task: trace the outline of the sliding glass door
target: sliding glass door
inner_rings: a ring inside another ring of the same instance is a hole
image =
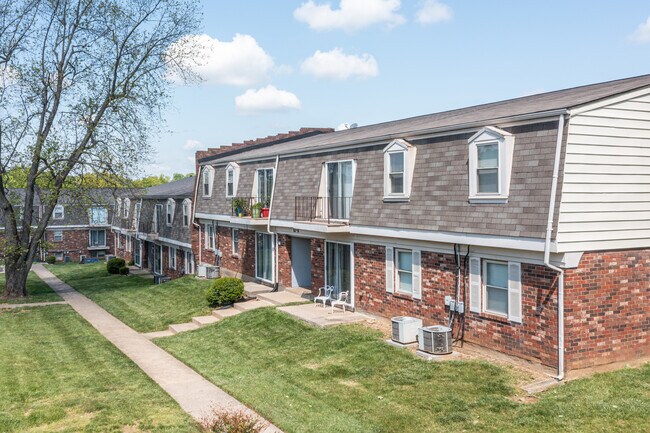
[[[257,200],[262,203],[265,207],[269,206],[273,186],[274,176],[274,170],[271,168],[267,169],[261,169],[257,170]]]
[[[342,243],[326,242],[326,284],[334,287],[334,292],[336,297],[341,291],[349,291],[348,303],[352,304],[353,295],[352,290],[352,249],[351,245]]]
[[[135,239],[133,245],[133,256],[134,264],[139,267],[142,265],[141,262],[141,240]]]
[[[273,282],[273,262],[274,248],[273,235],[266,233],[258,232],[256,235],[256,277],[262,280]]]
[[[341,161],[337,162],[327,163],[327,206],[330,218],[345,220],[349,219],[350,213],[351,202],[353,191],[353,165],[352,161]]]

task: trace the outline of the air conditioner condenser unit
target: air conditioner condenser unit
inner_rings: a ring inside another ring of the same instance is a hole
[[[418,333],[418,329],[422,327],[422,320],[417,318],[405,316],[399,316],[391,318],[392,326],[392,340],[402,344],[409,344],[417,341]]]
[[[448,354],[452,352],[452,345],[453,341],[452,336],[452,329],[446,326],[436,325],[435,326],[421,327],[418,331],[418,336],[419,350],[430,354],[439,355]]]

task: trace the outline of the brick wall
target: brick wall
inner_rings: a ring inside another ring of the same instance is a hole
[[[278,274],[279,284],[285,287],[292,287],[292,277],[291,260],[292,248],[291,237],[286,235],[278,235],[278,239],[279,243],[278,248]]]
[[[167,246],[163,246],[162,251],[163,255],[162,259],[163,265],[163,273],[164,275],[173,279],[178,278],[184,275],[183,271],[184,269],[184,254],[182,249],[176,248],[175,256],[176,258],[176,264],[175,268],[170,267],[170,262],[169,251],[172,247]]]
[[[556,275],[543,266],[522,264],[522,297],[523,319],[521,324],[510,322],[503,318],[485,314],[468,313],[465,322],[465,339],[506,353],[524,358],[538,360],[547,365],[555,366],[557,362],[557,342]],[[422,300],[415,300],[405,295],[388,293],[385,289],[385,247],[356,243],[354,251],[355,259],[355,304],[357,308],[387,317],[406,315],[422,318],[425,325],[446,324],[448,320],[448,310],[444,305],[444,296],[455,296],[455,264],[453,255],[428,252],[422,252]],[[468,305],[469,289],[469,281],[466,281],[467,298],[466,305]]]
[[[312,292],[317,293],[319,288],[323,287],[325,283],[324,267],[325,263],[325,257],[324,240],[320,239],[311,239],[311,270],[312,274],[311,276]]]
[[[62,241],[54,242],[54,230],[47,230],[47,238],[49,247],[47,255],[61,252],[70,257],[72,261],[79,261],[81,255],[88,257],[96,257],[98,250],[88,250],[89,240],[89,229],[62,229],[63,235]],[[108,248],[101,251],[108,255],[114,253],[114,234],[108,229],[106,229],[106,244]]]
[[[249,230],[239,229],[238,244],[238,250],[235,255],[233,249],[232,230],[230,227],[219,227],[217,231],[217,246],[222,252],[221,265],[224,269],[253,278],[255,275],[255,231]],[[205,255],[206,250],[204,248],[203,252],[204,256],[203,261],[206,262]],[[209,252],[208,257],[214,257],[213,253]],[[213,261],[208,263],[215,263]]]
[[[617,251],[585,253],[577,269],[569,270],[565,273],[565,285],[566,363],[569,368],[579,368],[591,365],[620,361],[650,354],[650,249],[643,250]]]

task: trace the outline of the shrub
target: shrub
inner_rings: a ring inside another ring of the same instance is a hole
[[[128,262],[128,266],[134,266],[135,264],[133,260],[131,260]]]
[[[261,421],[254,416],[243,411],[230,412],[228,411],[222,410],[216,412],[210,420],[204,422],[203,425],[208,432],[219,433],[259,433],[266,427],[265,423]]]
[[[45,262],[51,265],[55,264],[56,262],[56,257],[53,255],[49,255],[45,257]]]
[[[129,268],[125,266],[120,268],[119,269],[119,274],[122,275],[128,275],[130,270],[129,269]]]
[[[121,268],[125,267],[125,260],[120,258],[111,258],[107,263],[107,269],[108,273],[113,274],[119,274]]]
[[[242,280],[237,278],[223,277],[214,281],[211,287],[206,292],[206,298],[210,307],[215,307],[228,305],[240,300],[244,294],[244,284]]]

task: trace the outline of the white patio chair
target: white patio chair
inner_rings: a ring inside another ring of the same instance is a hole
[[[334,298],[332,298],[332,294],[334,290],[334,286],[327,286],[326,284],[326,286],[319,288],[319,291],[318,296],[315,297],[314,300],[315,303],[322,302],[323,304],[323,308],[325,307],[327,302],[330,301],[330,302],[334,301]]]
[[[342,291],[344,292],[340,292],[337,299],[330,302],[332,310],[331,312],[333,315],[334,311],[334,307],[340,305],[342,306],[343,312],[345,312],[345,308],[347,303],[348,303],[349,291]]]

